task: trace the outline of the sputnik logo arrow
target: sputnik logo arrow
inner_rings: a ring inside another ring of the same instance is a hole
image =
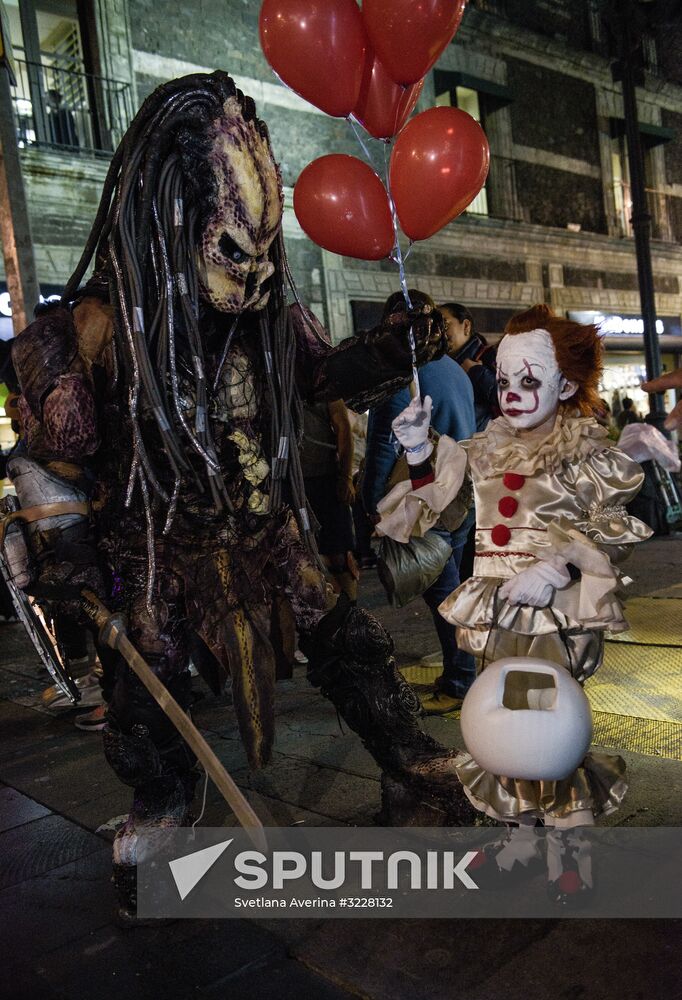
[[[233,838],[169,862],[169,867],[173,876],[180,897],[183,901],[214,864],[232,842]]]

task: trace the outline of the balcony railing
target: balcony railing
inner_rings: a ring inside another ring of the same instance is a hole
[[[117,146],[132,117],[132,98],[130,85],[124,82],[84,73],[53,60],[38,63],[15,59],[17,84],[12,90],[19,145],[23,147],[42,147],[94,153],[109,153]]]

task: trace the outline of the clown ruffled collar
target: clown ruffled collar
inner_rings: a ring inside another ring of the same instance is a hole
[[[577,462],[596,452],[602,451],[614,446],[608,439],[607,431],[591,417],[582,417],[559,411],[552,429],[544,439],[526,438],[513,428],[503,416],[491,421],[484,431],[473,436],[470,441],[463,444],[467,451],[472,471],[483,477],[495,477],[512,470],[526,477],[539,471],[554,473],[566,461]]]

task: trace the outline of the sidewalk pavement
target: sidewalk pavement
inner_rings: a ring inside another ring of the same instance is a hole
[[[46,713],[35,697],[48,683],[19,625],[0,625],[0,945],[3,963],[0,996],[18,998],[165,998],[254,996],[282,1000],[303,994],[318,999],[349,997],[484,1000],[541,998],[647,1000],[682,996],[679,968],[682,922],[627,919],[616,921],[561,920],[529,921],[256,920],[203,921],[121,930],[114,924],[113,889],[109,883],[112,822],[127,811],[128,794],[105,765],[98,736],[75,730],[71,711],[56,717]],[[248,773],[229,699],[206,695],[194,711],[198,725],[267,825],[371,825],[379,803],[379,772],[355,736],[341,729],[333,707],[310,688],[300,667],[292,680],[278,684],[277,744],[272,764],[257,776]],[[616,825],[682,825],[682,761],[623,750],[632,786],[622,810],[609,820]],[[361,601],[377,612],[395,637],[399,664],[413,664],[437,646],[429,611],[419,601],[399,612],[386,609],[373,573],[363,574]],[[670,601],[682,596],[682,539],[646,542],[629,567],[635,596],[656,594]],[[234,818],[211,786],[203,825],[234,825]],[[462,746],[457,719],[429,719],[426,728],[447,745]],[[671,649],[664,634],[658,646],[638,645],[644,663]]]

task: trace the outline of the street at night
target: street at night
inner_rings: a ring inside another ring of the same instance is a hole
[[[185,1000],[193,996],[265,1000],[677,1000],[682,990],[682,0],[0,0],[0,1000]]]

